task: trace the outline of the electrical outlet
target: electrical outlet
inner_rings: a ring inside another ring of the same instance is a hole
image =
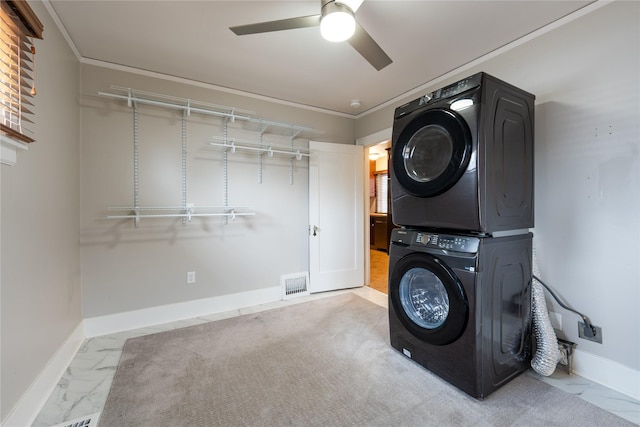
[[[579,336],[581,338],[602,344],[602,331],[601,327],[593,325],[594,331],[593,331],[582,322],[578,322]]]
[[[189,272],[187,272],[187,284],[195,284],[196,281],[195,272],[193,271]]]

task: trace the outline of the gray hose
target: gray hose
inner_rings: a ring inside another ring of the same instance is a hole
[[[544,292],[544,288],[535,279],[532,283],[532,328],[536,343],[536,350],[532,358],[531,365],[534,370],[541,375],[548,376],[554,372],[561,355],[558,348],[557,339],[549,318]],[[534,245],[533,250],[533,275],[539,278],[539,270]]]
[[[534,370],[541,375],[546,376],[552,375],[561,356],[558,348],[557,339],[549,318],[543,288],[540,284],[534,281],[532,285],[532,302],[533,324],[533,332],[536,342],[536,350],[531,361],[531,365]]]

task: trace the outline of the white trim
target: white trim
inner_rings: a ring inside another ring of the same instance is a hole
[[[49,0],[42,0],[42,2],[53,21],[65,40],[79,62],[82,58],[82,57],[77,47],[70,36],[68,32],[64,26],[57,13],[51,4]]]
[[[36,379],[29,387],[9,414],[2,424],[3,427],[26,426],[32,425],[40,411],[45,404],[69,365],[84,342],[83,327],[81,322],[56,352]]]
[[[374,133],[357,139],[356,141],[356,145],[360,145],[366,147],[372,146],[388,140],[391,140],[392,136],[392,127],[387,128]]]
[[[80,63],[100,67],[141,75],[147,77],[155,78],[184,84],[236,95],[292,107],[346,118],[355,119],[355,115],[294,102],[257,94],[237,89],[230,88],[213,84],[190,79],[132,67],[84,57],[80,59]]]
[[[28,148],[27,144],[21,142],[7,136],[3,134],[0,134],[0,163],[11,166],[15,165],[17,162],[17,151],[20,150],[26,151]]]
[[[575,350],[573,354],[573,372],[577,375],[590,380],[640,401],[640,372],[632,369],[615,361],[580,350]]]
[[[84,333],[87,338],[110,334],[182,320],[258,305],[281,300],[282,296],[282,289],[279,286],[227,295],[165,305],[84,319]]]

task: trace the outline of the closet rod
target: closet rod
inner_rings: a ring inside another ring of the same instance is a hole
[[[230,118],[233,122],[237,119],[249,122],[260,124],[268,127],[273,126],[283,129],[287,129],[291,131],[291,135],[286,136],[294,137],[303,132],[310,132],[316,134],[322,134],[325,132],[311,128],[291,123],[280,122],[253,117],[254,111],[240,109],[197,101],[185,98],[181,98],[117,86],[111,86],[111,88],[117,91],[125,92],[127,94],[116,94],[105,92],[98,92],[99,95],[126,100],[129,107],[134,102],[142,103],[187,111],[188,115],[192,112]],[[161,101],[152,99],[149,97],[169,100],[174,102]],[[222,110],[227,110],[230,112],[218,111],[213,109]],[[258,132],[264,133],[264,129]]]
[[[256,214],[253,212],[240,213],[238,212],[230,212],[226,213],[218,213],[196,214],[148,214],[132,215],[134,214],[126,215],[110,215],[106,217],[109,219],[118,219],[141,218],[179,218],[186,217],[184,218],[195,217],[230,216],[232,217],[241,216],[253,216]]]
[[[99,92],[99,95],[145,104],[169,108],[186,111],[189,113],[192,112],[216,116],[229,118],[233,121],[237,119],[247,121],[252,120],[251,117],[239,115],[232,113],[221,112],[217,111],[200,108],[189,105],[176,104],[159,101],[151,100],[144,98],[139,98],[130,96],[114,94],[103,92]]]
[[[232,221],[237,216],[254,216],[255,212],[236,212],[236,209],[251,209],[248,207],[242,207],[236,206],[232,207],[212,206],[194,206],[189,204],[185,207],[145,207],[141,208],[121,207],[109,207],[108,211],[133,211],[134,213],[119,215],[108,215],[106,219],[134,219],[137,221],[143,218],[183,218],[183,221],[191,221],[192,217],[206,217],[223,216],[226,218],[231,217]],[[222,209],[226,212],[215,213],[211,212],[205,213],[195,213],[194,209]],[[155,214],[151,213],[145,214],[139,212],[144,211],[169,211],[171,210],[187,211],[183,213],[161,213]]]
[[[241,149],[253,151],[257,151],[263,153],[274,153],[290,155],[294,157],[303,157],[301,156],[309,157],[311,154],[301,152],[300,150],[286,150],[272,149],[268,147],[262,148],[231,144],[223,143],[210,142],[209,144],[213,146],[217,146],[227,148],[234,150],[237,149]]]
[[[196,205],[192,206],[186,205],[188,206],[169,206],[161,207],[163,206],[145,207],[109,207],[108,210],[111,211],[115,211],[140,210],[185,210],[208,209],[220,209],[224,210],[243,209],[252,209],[248,206],[204,206]]]
[[[207,109],[224,110],[222,111],[228,110],[248,116],[254,116],[256,112],[249,110],[245,110],[227,106],[200,101],[196,101],[191,99],[162,94],[119,86],[115,85],[111,85],[110,88],[114,90],[126,93],[130,98],[132,95],[145,96],[152,98],[156,98],[184,103],[191,105],[197,105],[201,107],[206,107]]]

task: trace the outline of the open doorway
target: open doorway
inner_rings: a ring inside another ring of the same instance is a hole
[[[369,251],[370,256],[369,271],[369,283],[370,287],[386,294],[388,293],[388,253],[390,236],[393,225],[391,214],[389,175],[389,157],[390,141],[386,141],[368,147],[369,177],[369,223],[370,227],[369,240],[370,244]]]

